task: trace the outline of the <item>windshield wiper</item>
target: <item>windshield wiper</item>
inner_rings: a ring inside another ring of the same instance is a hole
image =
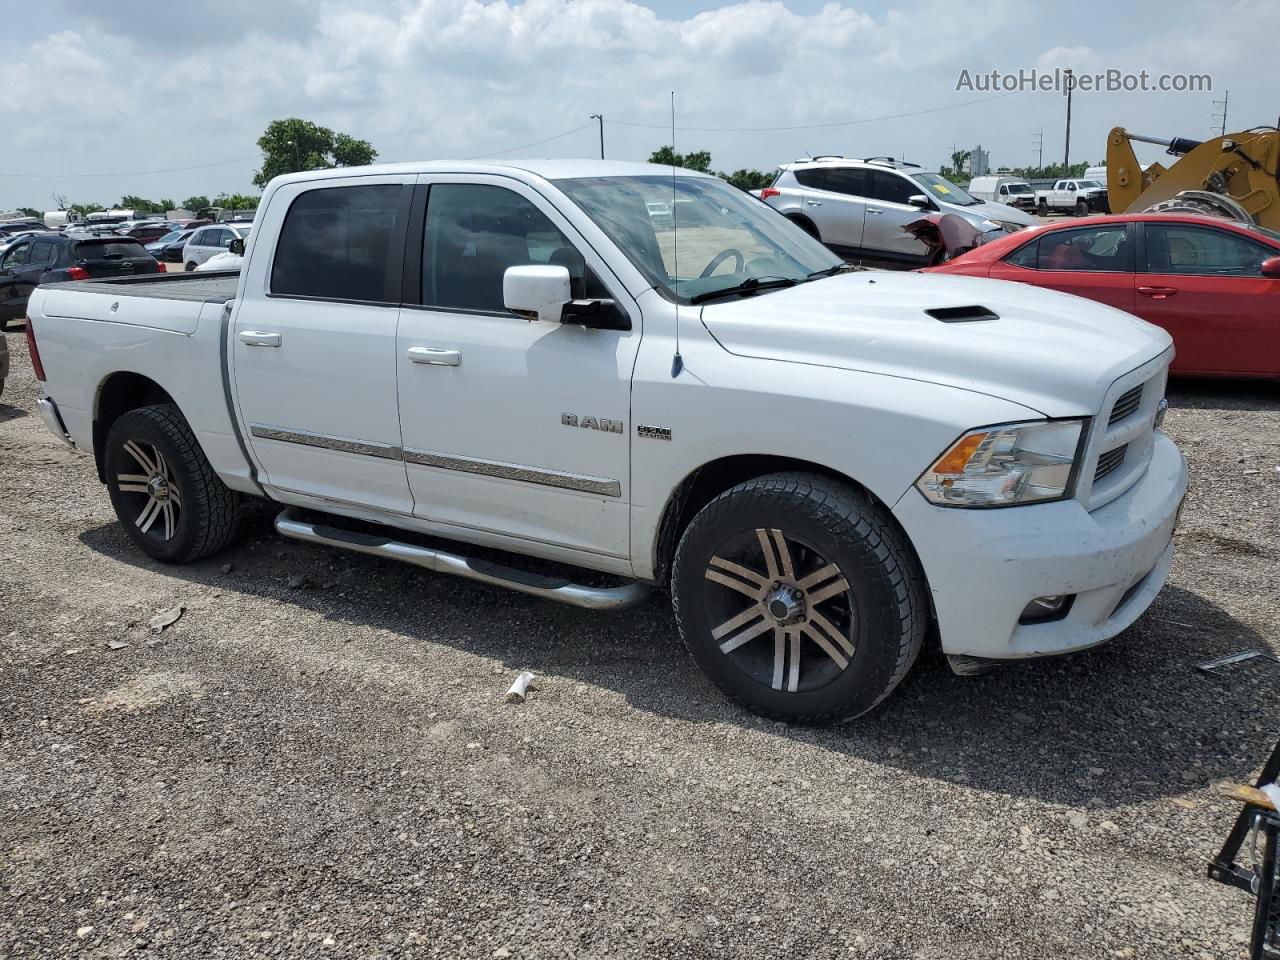
[[[854,265],[846,262],[842,262],[827,268],[809,273],[806,279],[814,279],[832,276],[846,272],[852,272],[856,270]]]
[[[801,281],[795,279],[782,277],[762,280],[757,278],[749,278],[739,284],[695,295],[690,298],[689,302],[694,305],[723,296],[753,293],[758,291],[792,286]]]

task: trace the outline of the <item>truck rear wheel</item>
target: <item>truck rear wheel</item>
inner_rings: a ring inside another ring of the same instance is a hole
[[[234,538],[238,527],[240,497],[220,482],[187,423],[174,405],[162,404],[130,410],[114,422],[107,436],[104,451],[104,472],[112,505],[129,538],[149,556],[166,563],[191,562],[226,547]]]
[[[1037,216],[1046,217],[1049,215],[1049,208],[1047,202],[1044,198],[1037,199],[1036,210]]]
[[[924,582],[909,546],[882,506],[854,487],[816,474],[786,473],[757,478],[729,489],[701,510],[686,529],[677,548],[672,577],[673,606],[682,637],[693,658],[722,691],[747,708],[771,718],[815,724],[850,719],[868,711],[885,699],[905,676],[920,651],[926,627]]]

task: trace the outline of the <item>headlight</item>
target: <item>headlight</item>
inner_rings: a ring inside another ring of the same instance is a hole
[[[1072,495],[1075,465],[1087,420],[1038,421],[989,427],[968,432],[952,445],[919,479],[916,485],[926,498],[937,505],[963,507],[997,507],[1064,499]]]

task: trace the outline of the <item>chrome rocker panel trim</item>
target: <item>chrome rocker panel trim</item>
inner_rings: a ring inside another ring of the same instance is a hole
[[[250,428],[251,435],[257,438],[310,446],[354,454],[396,460],[402,459],[402,451],[398,446],[284,429],[263,424],[251,423]]]
[[[637,582],[609,588],[584,586],[560,579],[512,569],[491,561],[469,558],[433,548],[398,541],[386,536],[346,530],[326,524],[300,520],[295,509],[285,509],[277,516],[274,526],[281,535],[295,539],[412,564],[437,573],[449,574],[586,609],[597,610],[612,610],[632,607],[644,601],[650,593],[649,587]]]
[[[610,497],[619,497],[621,493],[620,483],[616,480],[552,471],[534,467],[417,450],[406,450],[403,457],[407,463],[560,488]]]

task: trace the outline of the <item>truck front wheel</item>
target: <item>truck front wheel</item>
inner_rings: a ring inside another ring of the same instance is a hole
[[[677,548],[672,576],[673,606],[682,637],[693,658],[723,692],[752,711],[777,719],[818,724],[851,719],[877,706],[903,679],[919,653],[926,628],[925,583],[907,542],[882,506],[849,484],[812,474],[786,473],[757,478],[728,489],[700,511],[686,529]]]
[[[103,453],[106,480],[112,505],[129,538],[148,555],[165,563],[186,563],[227,547],[238,531],[239,497],[218,479],[182,414],[170,403],[133,409],[119,417],[109,430]]]

